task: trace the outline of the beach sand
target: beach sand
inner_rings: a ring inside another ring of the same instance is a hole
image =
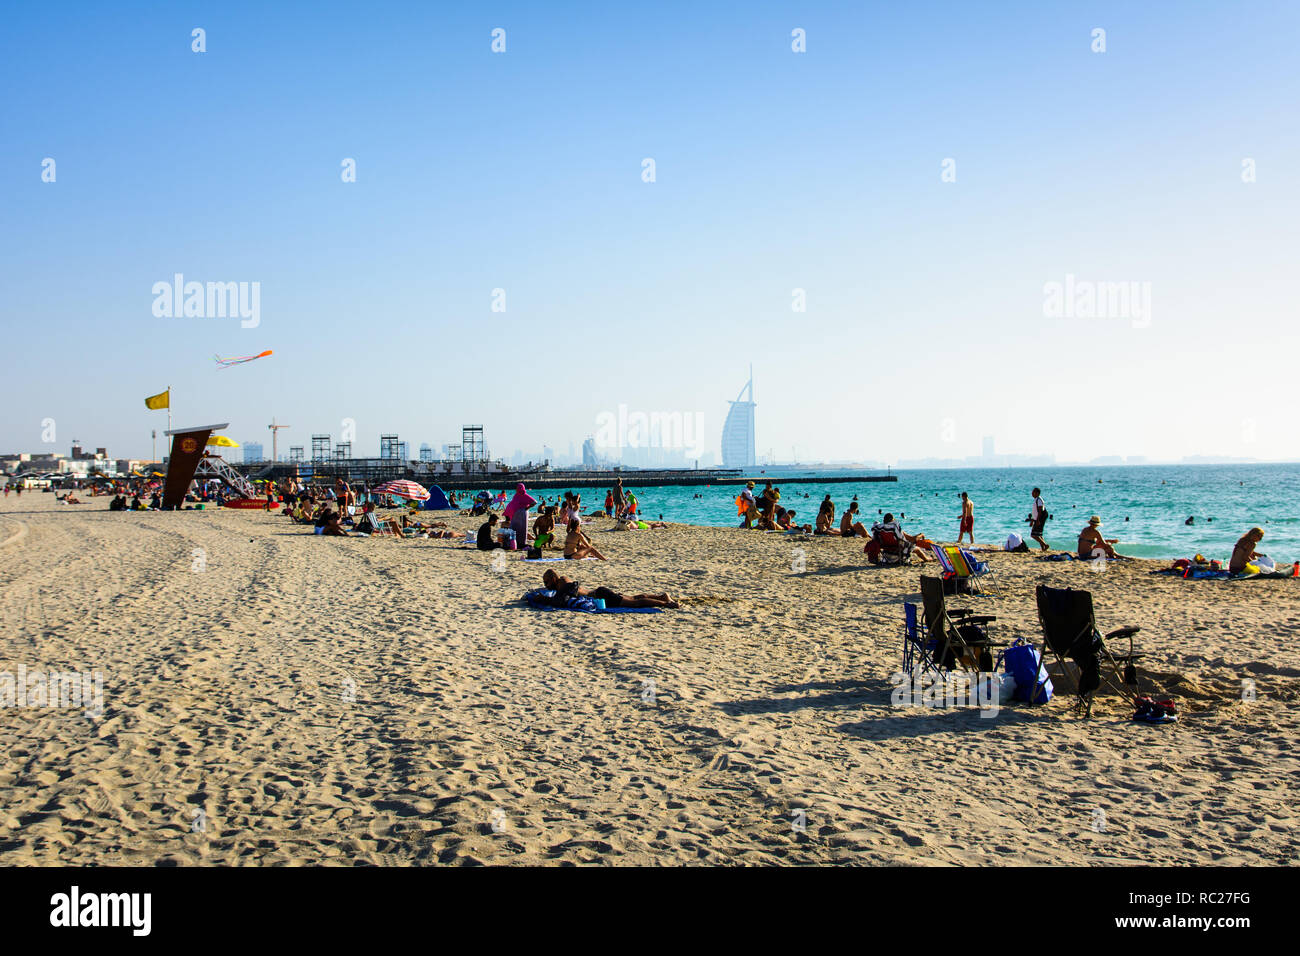
[[[1135,725],[1118,699],[1099,699],[1094,720],[1080,721],[1063,695],[1045,707],[1007,706],[988,719],[974,709],[893,708],[889,676],[899,669],[902,601],[918,599],[918,569],[869,569],[859,543],[697,527],[620,534],[598,519],[589,534],[611,561],[492,564],[492,557],[442,540],[327,539],[265,512],[108,513],[106,496],[79,506],[55,505],[52,494],[29,493],[0,502],[0,671],[100,670],[105,712],[96,720],[73,708],[0,709],[0,864],[765,864],[1294,864],[1300,839],[1296,810],[1300,581],[1188,582],[1149,574],[1159,562],[1113,563],[1103,572],[1023,555],[992,555],[1001,595],[955,601],[996,613],[995,639],[1040,638],[1032,599],[1035,582],[1091,589],[1102,630],[1139,623],[1139,647],[1181,705],[1177,725]],[[685,608],[657,614],[599,615],[529,610],[518,601],[547,568],[622,591],[669,591]],[[1243,702],[1242,679],[1254,680],[1257,699]],[[478,519],[451,516],[454,527],[477,528]],[[806,570],[796,574],[794,548],[805,551]]]

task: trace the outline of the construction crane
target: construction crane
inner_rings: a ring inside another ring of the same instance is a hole
[[[278,462],[278,431],[292,426],[276,424],[274,416],[272,423],[267,426],[273,433],[273,449],[272,462]]]

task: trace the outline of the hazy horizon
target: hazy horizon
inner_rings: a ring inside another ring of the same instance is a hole
[[[3,79],[3,325],[12,349],[0,452],[67,452],[74,438],[121,458],[146,458],[167,417],[142,402],[171,384],[176,426],[230,421],[229,438],[271,446],[269,421],[284,422],[279,451],[354,427],[353,455],[377,455],[380,433],[397,433],[411,449],[459,442],[462,423],[483,424],[493,458],[578,447],[617,409],[691,417],[693,447],[718,459],[722,419],[754,366],[757,453],[784,461],[888,461],[979,456],[984,435],[995,436],[997,455],[1051,455],[1071,463],[1114,454],[1172,462],[1190,455],[1286,462],[1300,446],[1300,428],[1282,390],[1293,375],[1297,189],[1294,42],[1300,11],[1282,2],[1235,6],[1013,3],[992,11],[951,3],[896,9],[735,4],[557,14],[517,4],[463,10],[321,4],[307,12],[242,5],[143,5],[133,17],[90,4],[14,8],[0,43]],[[257,318],[160,316],[156,287],[180,275],[190,282],[258,284]],[[221,370],[212,357],[273,353],[271,357]]]

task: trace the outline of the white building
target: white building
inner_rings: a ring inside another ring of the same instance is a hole
[[[723,466],[727,468],[744,468],[755,466],[755,404],[753,400],[752,371],[751,367],[750,378],[739,394],[737,400],[730,402],[731,407],[722,428],[721,453]]]

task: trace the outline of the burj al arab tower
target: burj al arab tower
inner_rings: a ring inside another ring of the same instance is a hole
[[[721,453],[723,468],[744,468],[754,466],[756,462],[755,449],[755,403],[753,399],[752,365],[749,380],[739,394],[737,400],[730,402],[730,408],[723,427],[721,442]]]

